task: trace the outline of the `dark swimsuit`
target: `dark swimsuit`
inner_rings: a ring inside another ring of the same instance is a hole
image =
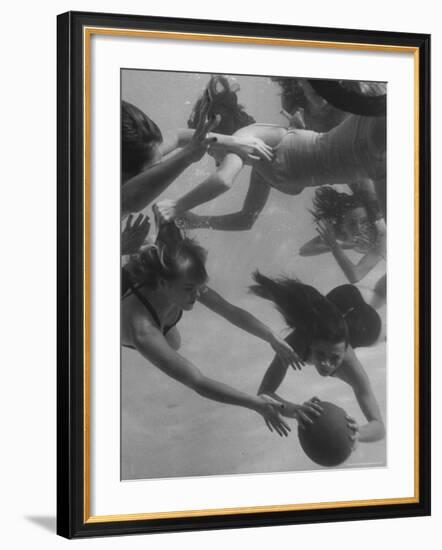
[[[133,294],[135,295],[148,311],[157,325],[165,336],[180,320],[182,318],[183,312],[179,311],[176,319],[171,325],[167,325],[161,330],[161,322],[157,312],[153,306],[143,294],[139,292],[139,286],[137,287],[133,284],[128,275],[127,271],[123,267],[122,271],[123,287],[124,294],[123,299]],[[136,349],[134,346],[126,344],[121,344],[125,347],[132,349]],[[127,292],[128,289],[131,292]]]

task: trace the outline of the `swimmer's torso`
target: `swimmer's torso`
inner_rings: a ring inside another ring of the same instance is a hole
[[[374,179],[385,178],[386,169],[385,150],[385,138],[376,141],[379,132],[373,131],[386,124],[383,118],[349,116],[339,125],[326,133],[320,133],[309,130],[297,129],[287,129],[272,125],[256,124],[247,127],[237,132],[261,138],[274,149],[274,158],[272,162],[261,161],[254,167],[271,186],[287,194],[298,194],[306,187],[347,183],[366,177]]]

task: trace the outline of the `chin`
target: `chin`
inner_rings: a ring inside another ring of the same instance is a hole
[[[189,303],[185,305],[184,305],[182,309],[186,311],[188,311],[192,310],[195,304],[195,302],[191,302],[193,303]]]

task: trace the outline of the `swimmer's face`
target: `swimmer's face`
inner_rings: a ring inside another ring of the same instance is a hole
[[[363,207],[358,207],[351,210],[344,215],[341,227],[341,231],[344,236],[346,240],[352,240],[354,237],[364,235],[367,233],[367,229],[370,225],[370,223],[366,209]]]
[[[314,366],[319,374],[324,377],[331,376],[336,372],[341,365],[346,352],[346,344],[344,341],[336,343],[332,343],[320,340],[316,340],[310,347],[310,361]]]
[[[200,284],[184,276],[172,282],[165,282],[164,286],[169,300],[180,309],[187,311],[191,310],[195,304],[196,301],[199,297],[204,287],[204,284]]]

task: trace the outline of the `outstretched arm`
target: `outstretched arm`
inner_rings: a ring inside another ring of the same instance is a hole
[[[279,416],[279,410],[283,408],[278,403],[262,397],[249,395],[236,389],[206,376],[195,366],[171,348],[163,335],[157,328],[152,326],[140,316],[132,322],[131,332],[132,342],[141,355],[167,375],[192,389],[200,395],[209,399],[223,403],[245,407],[255,411],[262,415],[267,425],[271,431],[275,430],[280,435],[286,435],[291,430]]]
[[[281,414],[286,417],[295,418],[302,429],[308,425],[313,423],[315,417],[319,416],[323,411],[318,399],[314,397],[308,401],[301,404],[296,404],[286,400],[276,393],[276,392],[283,381],[287,372],[287,368],[276,355],[272,362],[268,368],[264,376],[258,391],[258,395],[268,395],[281,403],[283,407]],[[285,339],[294,343],[295,337],[293,333]]]
[[[137,212],[143,209],[168,187],[188,166],[202,158],[210,144],[216,139],[209,134],[218,121],[214,120],[206,121],[204,116],[195,130],[191,130],[191,134],[184,147],[175,154],[161,162],[148,168],[125,182],[122,189],[122,217],[131,212]],[[174,142],[172,138],[168,138],[167,143],[163,145],[162,153],[181,144],[179,135],[177,135]]]
[[[248,230],[252,228],[256,220],[267,202],[270,191],[270,186],[256,170],[252,170],[248,191],[241,210],[232,214],[208,216],[187,213],[182,219],[185,226],[190,229],[201,228],[205,228],[217,230],[235,231]]]
[[[352,388],[359,405],[367,421],[366,424],[358,428],[359,435],[358,440],[364,442],[372,442],[380,440],[385,437],[385,428],[379,406],[375,396],[369,379],[362,365],[358,359],[353,349],[350,346],[345,359],[341,367],[337,372],[337,376],[349,384]]]
[[[298,357],[291,346],[282,339],[266,325],[249,312],[239,307],[233,305],[212,289],[206,287],[206,291],[200,296],[199,301],[214,312],[221,316],[234,325],[243,330],[261,339],[270,344],[280,361],[287,367],[291,365],[295,367],[301,368],[300,362]]]

